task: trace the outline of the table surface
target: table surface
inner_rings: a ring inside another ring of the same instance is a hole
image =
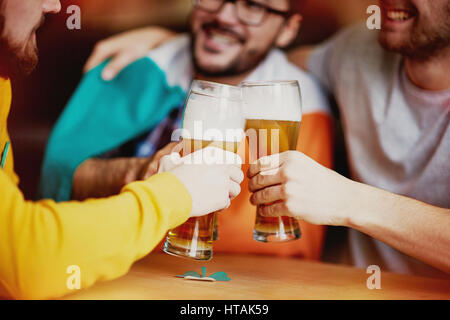
[[[450,299],[450,280],[424,278],[381,272],[381,290],[368,290],[366,283],[369,275],[362,269],[303,260],[263,256],[241,255],[217,255],[211,262],[200,262],[177,258],[163,253],[155,253],[136,263],[127,275],[112,281],[99,283],[92,287],[68,296],[65,299],[120,299],[195,300],[273,300],[284,299],[288,300],[319,299]],[[221,271],[225,271],[232,280],[227,282],[214,282],[192,281],[174,277],[189,271],[195,271],[200,274],[202,265],[207,268],[206,275]]]

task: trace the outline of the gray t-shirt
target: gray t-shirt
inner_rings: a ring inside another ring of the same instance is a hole
[[[341,32],[315,50],[308,61],[309,68],[314,75],[319,78],[334,96],[337,102],[342,119],[351,175],[354,180],[422,201],[440,207],[450,208],[450,89],[438,92],[425,91],[412,84],[404,71],[402,55],[385,51],[378,43],[378,32],[369,30],[363,26],[354,26]],[[442,276],[441,272],[417,260],[405,255],[385,244],[355,230],[349,230],[349,254],[352,264],[362,268],[374,264],[393,272],[432,276]]]

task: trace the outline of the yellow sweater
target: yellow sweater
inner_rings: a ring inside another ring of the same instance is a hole
[[[9,152],[4,169],[0,170],[0,297],[23,299],[42,299],[58,297],[71,292],[66,283],[71,275],[69,266],[78,266],[81,273],[81,287],[86,288],[100,280],[110,280],[124,275],[129,269],[132,263],[148,254],[164,236],[167,231],[183,223],[188,218],[191,211],[191,198],[185,187],[176,177],[169,173],[160,174],[144,182],[136,182],[125,187],[120,195],[106,199],[90,200],[82,203],[74,202],[56,204],[54,201],[26,202],[17,186],[18,180],[13,168],[12,152]],[[0,160],[7,141],[9,141],[6,124],[11,102],[11,86],[9,80],[0,79]]]

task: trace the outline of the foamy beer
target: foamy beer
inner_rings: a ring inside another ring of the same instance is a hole
[[[265,156],[277,154],[296,149],[302,116],[300,87],[297,81],[274,81],[270,82],[243,82],[242,91],[244,102],[244,112],[246,119],[246,133],[249,145],[249,157],[251,162]],[[262,217],[257,213],[253,237],[255,241],[268,242],[278,242],[294,240],[301,238],[301,232],[297,219],[289,217]]]
[[[194,81],[187,101],[184,113],[182,133],[183,145],[182,155],[185,156],[207,147],[214,146],[230,152],[237,153],[239,145],[244,138],[244,131],[245,119],[243,115],[241,88],[203,81]],[[208,260],[212,258],[213,252],[212,248],[214,225],[217,220],[216,213],[212,213],[202,217],[192,218],[182,225],[168,232],[164,248],[165,252],[174,255],[199,260]]]

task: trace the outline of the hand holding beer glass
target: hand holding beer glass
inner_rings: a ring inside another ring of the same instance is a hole
[[[300,88],[297,81],[272,81],[270,82],[245,82],[241,84],[244,103],[244,112],[246,119],[246,134],[248,139],[250,156],[250,163],[260,158],[296,149],[302,116]],[[297,219],[290,217],[264,217],[257,214],[253,236],[254,240],[262,242],[280,242],[294,240],[301,238],[301,232]],[[269,170],[266,174],[272,174]]]
[[[187,156],[192,153],[199,154],[198,150],[204,150],[209,147],[215,147],[233,153],[234,159],[215,159],[205,153],[200,161],[205,161],[211,164],[237,164],[229,162],[236,160],[239,145],[244,138],[244,130],[245,120],[243,114],[241,88],[204,81],[194,81],[185,107],[182,132],[183,156]],[[212,249],[214,225],[216,213],[212,213],[205,216],[192,218],[182,225],[168,232],[163,251],[172,255],[199,260],[210,260],[213,253]]]

